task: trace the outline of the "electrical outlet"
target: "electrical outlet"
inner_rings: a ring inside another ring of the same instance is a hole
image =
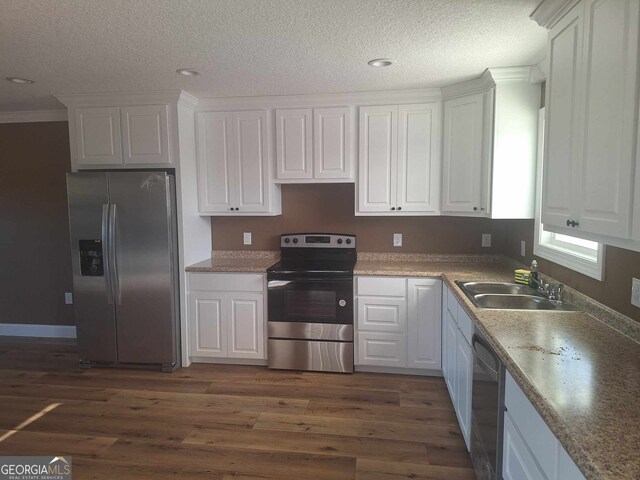
[[[65,292],[65,304],[69,305],[73,304],[73,296],[72,292]]]
[[[633,305],[640,308],[640,279],[636,278],[632,278],[632,296],[631,301],[632,305]]]
[[[396,247],[401,247],[403,243],[402,234],[400,233],[394,233],[393,236],[393,246]]]
[[[521,242],[520,251],[521,256],[523,256],[523,258],[526,254],[526,243],[523,239]]]
[[[252,243],[252,233],[250,232],[244,232],[243,235],[243,239],[244,245],[251,245]]]
[[[482,247],[486,248],[491,247],[491,234],[482,234]]]

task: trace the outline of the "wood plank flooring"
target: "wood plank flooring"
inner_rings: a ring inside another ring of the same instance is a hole
[[[442,378],[357,373],[353,375],[268,370],[263,367],[197,364],[170,374],[138,370],[110,369],[79,370],[75,345],[68,341],[0,337],[0,455],[73,455],[74,479],[135,479],[290,480],[475,479],[474,473]]]

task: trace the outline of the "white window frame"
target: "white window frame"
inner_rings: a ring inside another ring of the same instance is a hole
[[[595,251],[584,246],[577,245],[563,240],[561,235],[544,230],[541,221],[542,187],[542,178],[544,142],[545,108],[539,109],[538,124],[538,147],[537,162],[534,240],[533,251],[534,255],[545,259],[600,281],[604,280],[605,247],[602,243],[598,243]]]

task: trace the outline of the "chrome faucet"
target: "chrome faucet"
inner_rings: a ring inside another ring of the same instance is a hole
[[[551,290],[548,295],[549,300],[555,300],[559,303],[563,303],[564,292],[565,286],[561,283],[557,283]]]

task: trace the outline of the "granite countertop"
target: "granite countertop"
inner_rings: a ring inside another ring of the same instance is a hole
[[[265,251],[214,251],[209,259],[200,262],[189,266],[185,270],[188,272],[199,272],[203,273],[210,272],[242,272],[265,273],[268,268],[279,260],[279,252]]]
[[[456,280],[513,281],[513,265],[492,256],[478,256],[390,254],[361,253],[354,270],[354,275],[442,277],[486,336],[511,374],[587,479],[640,479],[640,409],[637,403],[640,396],[640,343],[618,332],[613,327],[626,332],[633,331],[637,340],[640,329],[635,322],[567,288],[574,297],[567,300],[580,306],[586,312],[487,310],[476,308],[455,283]],[[210,259],[190,267],[187,271],[248,271],[263,272],[278,259],[273,256],[249,257],[238,255]],[[619,327],[631,324],[631,330]],[[598,319],[585,312],[596,314]]]

